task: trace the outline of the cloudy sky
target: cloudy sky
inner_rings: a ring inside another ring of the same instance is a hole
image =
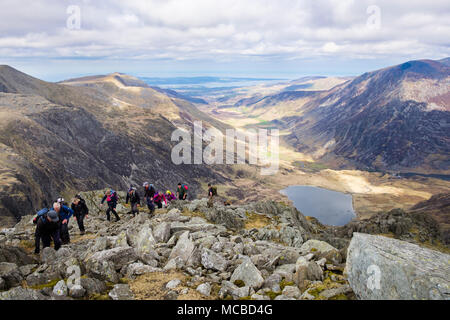
[[[86,74],[103,74],[117,71],[142,76],[175,76],[208,75],[294,78],[298,76],[314,74],[335,75],[353,75],[409,60],[427,58],[438,59],[450,56],[450,0],[425,1],[421,0],[211,0],[109,0],[36,0],[32,1],[14,0],[0,0],[0,64],[8,64],[32,75],[53,81]]]

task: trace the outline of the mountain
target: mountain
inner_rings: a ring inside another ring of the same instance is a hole
[[[299,151],[313,155],[315,159],[338,164],[344,167],[354,167],[365,170],[396,171],[449,174],[450,165],[450,89],[450,67],[445,62],[449,59],[441,61],[426,60],[412,61],[395,66],[367,73],[337,85],[330,89],[316,92],[309,91],[272,95],[244,105],[251,108],[251,116],[270,116],[273,124],[291,132],[286,140]]]
[[[194,120],[203,120],[205,128],[213,124],[224,128],[228,127],[199,111],[188,101],[168,96],[127,75],[117,74],[72,80],[57,84],[47,82],[31,77],[8,66],[0,66],[0,225],[12,225],[23,215],[29,214],[44,205],[44,200],[51,201],[62,195],[72,196],[76,192],[110,186],[118,190],[128,188],[130,184],[141,185],[143,181],[150,181],[163,190],[175,188],[178,182],[189,183],[191,192],[194,196],[200,189],[199,179],[225,180],[223,176],[215,172],[213,167],[194,165],[175,165],[169,160],[174,143],[170,140],[172,132],[178,128],[190,128]]]

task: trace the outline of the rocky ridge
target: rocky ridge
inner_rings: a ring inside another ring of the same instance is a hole
[[[151,218],[145,211],[133,218],[127,214],[128,208],[122,204],[117,207],[122,219],[119,223],[107,222],[103,212],[97,207],[99,192],[83,193],[91,210],[87,223],[87,234],[79,237],[76,223],[72,220],[70,230],[72,242],[55,252],[53,248],[43,249],[39,257],[30,254],[33,244],[33,231],[32,216],[26,216],[13,228],[0,231],[0,299],[111,299],[115,300],[142,299],[211,299],[271,300],[356,299],[345,272],[346,261],[354,259],[346,257],[349,239],[337,237],[293,208],[283,204],[270,201],[256,202],[238,206],[225,206],[216,203],[214,208],[208,208],[206,199],[184,202],[174,201],[168,209],[161,209]],[[445,259],[449,256],[434,252]],[[355,281],[352,286],[361,287]]]

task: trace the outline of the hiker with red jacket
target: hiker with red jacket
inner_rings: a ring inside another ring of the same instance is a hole
[[[112,212],[116,218],[116,222],[120,221],[120,217],[118,215],[116,211],[116,209],[118,198],[116,192],[111,189],[109,189],[105,192],[105,196],[102,199],[101,204],[102,208],[104,203],[106,199],[108,207],[108,208],[106,212],[107,220],[110,221],[110,212]]]
[[[167,201],[164,194],[160,191],[155,195],[154,200],[154,202],[158,207],[160,210],[163,206],[167,206]]]
[[[177,189],[177,198],[180,200],[186,200],[187,198],[187,192],[188,188],[187,185],[179,183]]]

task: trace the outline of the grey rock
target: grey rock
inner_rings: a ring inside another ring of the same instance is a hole
[[[86,289],[84,288],[80,285],[73,285],[69,290],[69,296],[73,297],[74,298],[83,298],[86,293]]]
[[[0,300],[44,300],[48,299],[43,294],[38,291],[40,290],[27,289],[20,287],[16,287],[9,290],[10,291],[0,292]]]
[[[162,269],[147,265],[145,265],[142,263],[134,263],[129,265],[128,264],[126,271],[126,276],[129,278],[135,278],[136,276],[143,275],[143,274],[155,272],[162,271]]]
[[[298,287],[292,286],[287,286],[283,289],[282,294],[283,295],[290,298],[299,299],[301,295],[301,292]]]
[[[131,263],[135,262],[138,258],[135,251],[132,247],[118,247],[111,249],[102,251],[94,253],[88,260],[88,264],[91,262],[103,262],[107,261],[112,262],[115,270],[120,270],[124,266]]]
[[[68,288],[64,280],[60,280],[53,288],[53,294],[56,296],[67,296],[68,292]]]
[[[86,265],[88,275],[97,279],[105,281],[109,281],[116,284],[119,280],[119,276],[117,272],[114,264],[112,261],[106,260],[89,259]]]
[[[37,268],[38,265],[36,264],[28,264],[30,265],[26,265],[19,267],[20,271],[24,277],[26,277],[32,273],[33,269]]]
[[[177,300],[178,296],[178,293],[174,291],[169,291],[169,292],[165,294],[164,299],[167,300]]]
[[[80,282],[81,286],[85,289],[87,294],[89,295],[96,294],[100,294],[106,291],[107,289],[106,285],[104,282],[94,278],[84,277],[80,279]]]
[[[231,295],[234,300],[240,299],[241,298],[246,297],[249,295],[250,287],[246,286],[240,288],[229,281],[223,281],[222,284],[221,288],[219,291],[219,297],[223,299],[224,298],[228,295]]]
[[[208,269],[211,269],[219,271],[225,271],[228,265],[228,263],[226,259],[221,255],[211,250],[205,248],[202,250],[201,257],[201,262],[204,267]]]
[[[296,272],[294,276],[294,280],[298,287],[303,293],[309,281],[323,280],[323,270],[318,264],[313,261],[307,261],[304,257],[300,257],[297,261],[296,266]]]
[[[423,248],[413,244],[385,237],[358,233],[354,233],[347,254],[346,272],[351,287],[359,299],[403,299],[412,300],[419,299],[446,300],[450,299],[450,255]]]
[[[288,297],[282,294],[283,295],[279,295],[273,300],[297,300],[291,297]]]
[[[141,229],[137,236],[134,244],[132,245],[135,247],[136,251],[139,255],[147,254],[154,249],[154,245],[156,244],[156,240],[154,239],[152,231],[149,224],[145,224]]]
[[[7,289],[6,283],[3,278],[0,277],[0,291]]]
[[[336,250],[337,251],[338,250],[326,242],[312,239],[313,240],[309,240],[302,245],[300,249],[300,252],[305,255],[311,252],[311,251],[316,252],[324,253],[332,250]]]
[[[134,300],[134,296],[128,284],[116,284],[113,288],[108,294],[111,299],[116,300]]]
[[[204,284],[200,284],[196,289],[198,292],[205,296],[210,296],[211,290],[211,285],[208,283],[202,283]]]
[[[21,248],[17,247],[7,246],[1,245],[0,248],[0,262],[7,262],[14,263],[19,266],[38,263],[37,262],[37,260],[32,257],[28,256],[26,252]]]
[[[22,272],[21,274],[20,270],[16,264],[7,262],[1,262],[0,265],[0,278],[3,278],[5,284],[7,288],[15,287],[16,286],[20,285],[20,284],[23,279]]]
[[[327,299],[330,299],[336,296],[343,294],[347,294],[352,292],[351,288],[347,285],[343,285],[343,286],[336,288],[328,289],[321,292],[320,291],[320,295]]]
[[[279,266],[275,269],[274,274],[278,274],[279,275],[287,281],[293,281],[293,277],[295,272],[296,272],[296,264],[286,264]]]
[[[187,232],[182,233],[178,240],[169,257],[169,260],[174,259],[172,258],[179,257],[183,262],[187,262],[194,250],[195,246],[191,239],[189,237],[189,231],[185,231]]]
[[[51,247],[45,247],[41,252],[41,256],[40,256],[42,264],[43,263],[47,263],[49,264],[55,261],[56,259],[56,251]]]
[[[164,243],[168,241],[170,237],[170,233],[171,227],[170,223],[166,222],[164,222],[159,224],[154,228],[153,233],[154,239],[158,242],[162,242]]]
[[[230,280],[233,284],[237,280],[242,280],[246,286],[251,287],[255,289],[259,289],[263,284],[264,280],[262,276],[260,271],[256,268],[249,258],[245,258],[243,262],[235,269]]]
[[[256,294],[251,295],[251,299],[254,300],[269,300],[271,299],[267,296],[258,294],[254,293]]]
[[[278,292],[281,291],[280,287],[280,283],[282,280],[282,275],[278,273],[273,273],[273,274],[266,278],[263,284],[263,288],[269,288],[270,290],[274,292]]]
[[[166,284],[166,288],[169,289],[174,289],[180,285],[181,281],[182,280],[176,279],[170,281]]]

